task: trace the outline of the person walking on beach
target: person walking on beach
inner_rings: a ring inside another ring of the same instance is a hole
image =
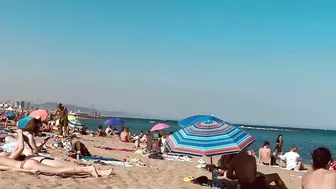
[[[307,174],[303,176],[301,185],[303,189],[335,189],[336,187],[336,173],[333,171],[328,170],[330,165],[332,161],[331,153],[330,153],[329,149],[322,147],[315,149],[312,154],[313,166],[312,164],[313,171],[308,173]]]
[[[59,103],[57,107],[56,113],[55,114],[59,113],[60,116],[59,121],[60,130],[62,130],[59,132],[63,132],[63,136],[67,136],[69,135],[68,120],[68,112],[67,108],[60,103]]]
[[[248,154],[248,150],[247,152],[246,150],[239,153],[234,157],[229,165],[228,170],[226,174],[227,178],[233,180],[237,180],[240,185],[240,189],[268,189],[270,184],[270,183],[275,182],[276,185],[281,189],[287,189],[286,185],[277,173],[274,173],[261,176],[257,176],[257,169],[256,160],[253,156]]]

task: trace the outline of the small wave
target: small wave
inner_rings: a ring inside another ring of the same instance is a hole
[[[274,128],[270,128],[260,127],[244,126],[240,126],[238,127],[244,129],[259,130],[271,131],[275,131],[290,132],[299,132],[301,131],[288,129]]]

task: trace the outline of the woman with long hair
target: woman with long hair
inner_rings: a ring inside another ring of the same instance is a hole
[[[23,134],[22,130],[18,130],[18,140],[17,149],[7,156],[4,152],[0,154],[0,170],[22,171],[23,172],[37,172],[53,174],[88,174],[96,178],[100,176],[107,176],[112,173],[112,169],[104,171],[97,171],[94,166],[86,167],[80,167],[75,165],[50,158],[40,157],[32,157],[26,158],[21,161],[15,159],[20,159],[24,146]]]
[[[280,136],[279,134],[276,141],[276,145],[274,150],[274,154],[275,160],[277,159],[278,155],[282,155],[283,151],[283,137],[280,133]]]

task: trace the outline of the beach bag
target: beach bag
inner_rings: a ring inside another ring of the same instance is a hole
[[[77,153],[79,151],[82,156],[91,156],[91,154],[84,144],[82,142],[78,141],[76,141],[76,142],[72,144],[72,146],[71,151],[75,153]]]

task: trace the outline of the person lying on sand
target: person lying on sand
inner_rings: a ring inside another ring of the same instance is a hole
[[[262,163],[262,164],[271,166],[272,165],[276,165],[274,156],[271,155],[270,143],[267,141],[265,141],[262,148],[259,149],[259,153],[258,164]]]
[[[33,169],[42,173],[57,174],[88,174],[96,178],[100,176],[108,176],[112,171],[112,169],[110,170],[98,172],[94,166],[86,167],[82,167],[66,164],[59,161],[52,160],[48,161],[44,158],[40,158],[36,157],[35,158],[30,158],[20,161],[14,160],[19,158],[22,152],[24,147],[23,136],[22,131],[18,130],[18,149],[14,152],[8,156],[0,156],[0,165],[7,169],[14,168],[15,170],[20,169],[26,170],[29,172],[34,172]],[[43,164],[41,163],[41,159],[45,163]],[[3,155],[5,154],[0,154]]]
[[[332,162],[331,154],[329,150],[329,149],[322,147],[315,149],[312,154],[313,166],[312,164],[313,171],[308,173],[303,176],[301,185],[303,189],[335,189],[336,187],[336,175],[334,171],[332,171],[328,170],[331,162]]]
[[[284,164],[284,167],[288,170],[307,170],[304,167],[303,163],[301,162],[302,158],[300,156],[297,152],[297,150],[296,146],[292,146],[291,149],[292,150],[288,152],[283,155],[280,155],[279,157]]]
[[[237,179],[241,187],[241,189],[267,189],[269,188],[269,184],[273,182],[282,189],[287,189],[286,185],[284,183],[280,177],[277,173],[269,174],[261,176],[257,176],[257,168],[256,161],[255,157],[252,156],[248,154],[246,150],[239,153],[234,157],[229,165],[226,175],[228,179],[235,180]]]

